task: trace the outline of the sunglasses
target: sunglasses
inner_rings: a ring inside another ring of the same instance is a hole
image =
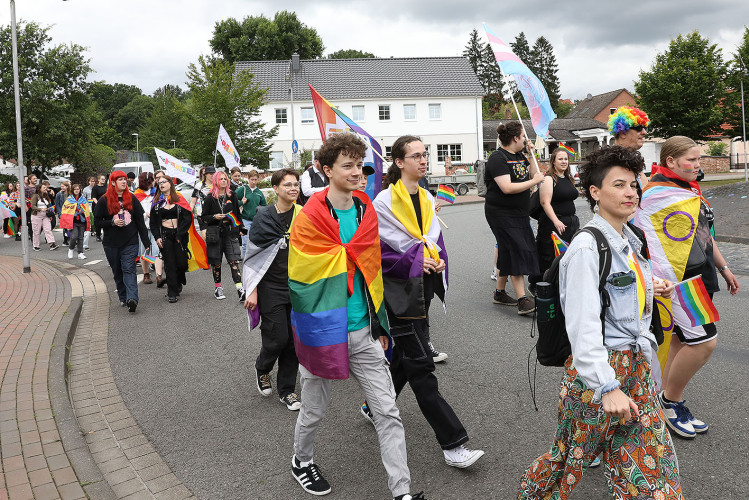
[[[633,126],[629,128],[635,130],[638,132],[642,132],[644,130],[647,134],[648,128],[641,125],[635,125],[637,126]]]

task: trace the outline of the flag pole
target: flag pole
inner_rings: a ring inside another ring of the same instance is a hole
[[[510,91],[510,94],[513,105],[524,133],[526,140],[530,142],[527,132],[524,126],[523,121],[520,114],[512,91]],[[531,162],[536,169],[537,172],[541,172],[539,166],[536,160],[535,154],[531,153]],[[513,80],[517,86],[517,81],[513,76]]]

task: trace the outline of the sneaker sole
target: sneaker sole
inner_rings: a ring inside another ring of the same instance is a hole
[[[363,408],[360,407],[360,412],[361,414],[368,422],[374,426],[375,425],[373,420],[374,419],[370,417],[370,415],[365,412]]]
[[[534,313],[536,309],[537,308],[532,308],[534,309],[523,311],[518,311],[518,315],[522,316],[526,316]]]
[[[445,353],[441,353],[437,356],[433,356],[433,359],[434,363],[440,363],[445,361],[448,357],[449,356]]]
[[[492,301],[494,304],[498,304],[508,306],[517,306],[517,301],[513,302],[503,302],[492,299]]]
[[[280,400],[281,404],[285,405],[289,411],[299,411],[301,408],[301,404],[300,402],[296,402],[291,405],[286,404],[283,400]]]
[[[268,389],[266,389],[267,393],[258,385],[257,380],[260,377],[256,369],[256,387],[261,395],[265,397],[269,397],[271,395],[272,391],[272,387]]]
[[[467,468],[474,464],[477,461],[484,455],[484,451],[480,450],[476,450],[476,453],[470,457],[467,461],[463,462],[453,462],[445,459],[446,464],[453,467],[458,468]]]
[[[694,434],[687,433],[689,432],[678,428],[671,423],[669,419],[664,417],[664,419],[668,427],[672,432],[674,434],[678,437],[689,440],[694,439],[696,435],[696,431]]]

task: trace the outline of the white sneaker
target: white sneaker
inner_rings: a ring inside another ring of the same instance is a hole
[[[87,258],[86,257],[84,253],[78,253],[78,258],[79,260],[83,260]]]
[[[245,290],[241,287],[240,287],[236,289],[239,297],[239,301],[242,302],[244,302],[246,298]]]
[[[496,281],[497,279],[497,270],[498,269],[494,268],[491,275],[490,279],[493,281]]]
[[[73,249],[69,249],[68,251],[67,258],[69,259],[73,259],[74,257],[74,251]]]
[[[7,239],[11,237],[9,234],[4,234],[4,235],[3,237]]]
[[[443,450],[446,463],[452,467],[461,468],[467,468],[473,464],[484,455],[484,451],[480,450],[469,450],[463,444],[449,450]]]
[[[223,292],[223,288],[219,286],[215,288],[214,295],[217,300],[222,300],[226,298]]]

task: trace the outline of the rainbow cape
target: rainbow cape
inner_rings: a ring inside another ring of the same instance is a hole
[[[645,234],[647,240],[653,272],[653,276],[677,283],[683,280],[689,255],[693,245],[703,245],[710,240],[710,229],[707,224],[697,225],[700,216],[701,198],[698,189],[684,181],[674,177],[670,170],[657,166],[653,170],[650,182],[645,187],[640,205],[635,216],[635,223]],[[692,326],[688,305],[683,302],[684,298],[677,293],[672,295],[671,299],[656,297],[655,301],[658,308],[664,335],[664,341],[658,349],[658,358],[662,369],[665,367],[672,333],[675,325],[688,327]]]
[[[443,200],[450,204],[454,203],[455,199],[455,193],[453,188],[449,186],[440,184],[438,185],[438,189],[436,198],[439,200]]]
[[[86,231],[90,231],[91,227],[91,219],[90,208],[87,199],[82,194],[78,200],[73,195],[69,195],[64,202],[60,219],[60,227],[63,229],[73,229],[73,224],[76,211],[79,207],[84,211],[86,222]]]
[[[552,231],[551,236],[552,241],[554,246],[555,257],[562,255],[568,248],[569,244],[562,240],[560,236],[554,231]]]
[[[205,242],[195,228],[194,220],[193,216],[188,232],[188,242],[187,246],[188,254],[188,272],[200,269],[209,269],[207,258],[207,254]],[[188,202],[182,195],[178,193],[178,198],[176,204],[190,212],[191,216],[193,215]]]
[[[697,276],[676,284],[675,291],[680,302],[691,322],[691,326],[703,325],[719,321],[719,314],[708,294],[701,276]]]
[[[423,281],[424,277],[423,266],[425,256],[439,261],[444,260],[446,265],[445,270],[440,274],[441,278],[434,280],[436,294],[444,304],[448,281],[447,255],[440,227],[435,215],[433,196],[421,187],[418,191],[422,218],[421,225],[424,231],[420,229],[409,193],[401,180],[378,195],[373,204],[378,217],[382,259],[382,269],[388,308],[393,315],[400,319],[426,318]]]
[[[371,323],[378,320],[385,332],[390,332],[385,308],[377,216],[366,194],[355,190],[354,195],[364,212],[358,229],[347,245],[341,242],[338,222],[333,218],[326,202],[327,189],[313,195],[296,217],[291,229],[289,244],[289,289],[292,306],[291,318],[296,352],[300,364],[317,376],[328,379],[344,379],[349,377],[348,344],[348,323],[347,300],[353,288],[355,268],[360,269],[366,283],[369,297],[376,312],[376,318],[370,318]]]

